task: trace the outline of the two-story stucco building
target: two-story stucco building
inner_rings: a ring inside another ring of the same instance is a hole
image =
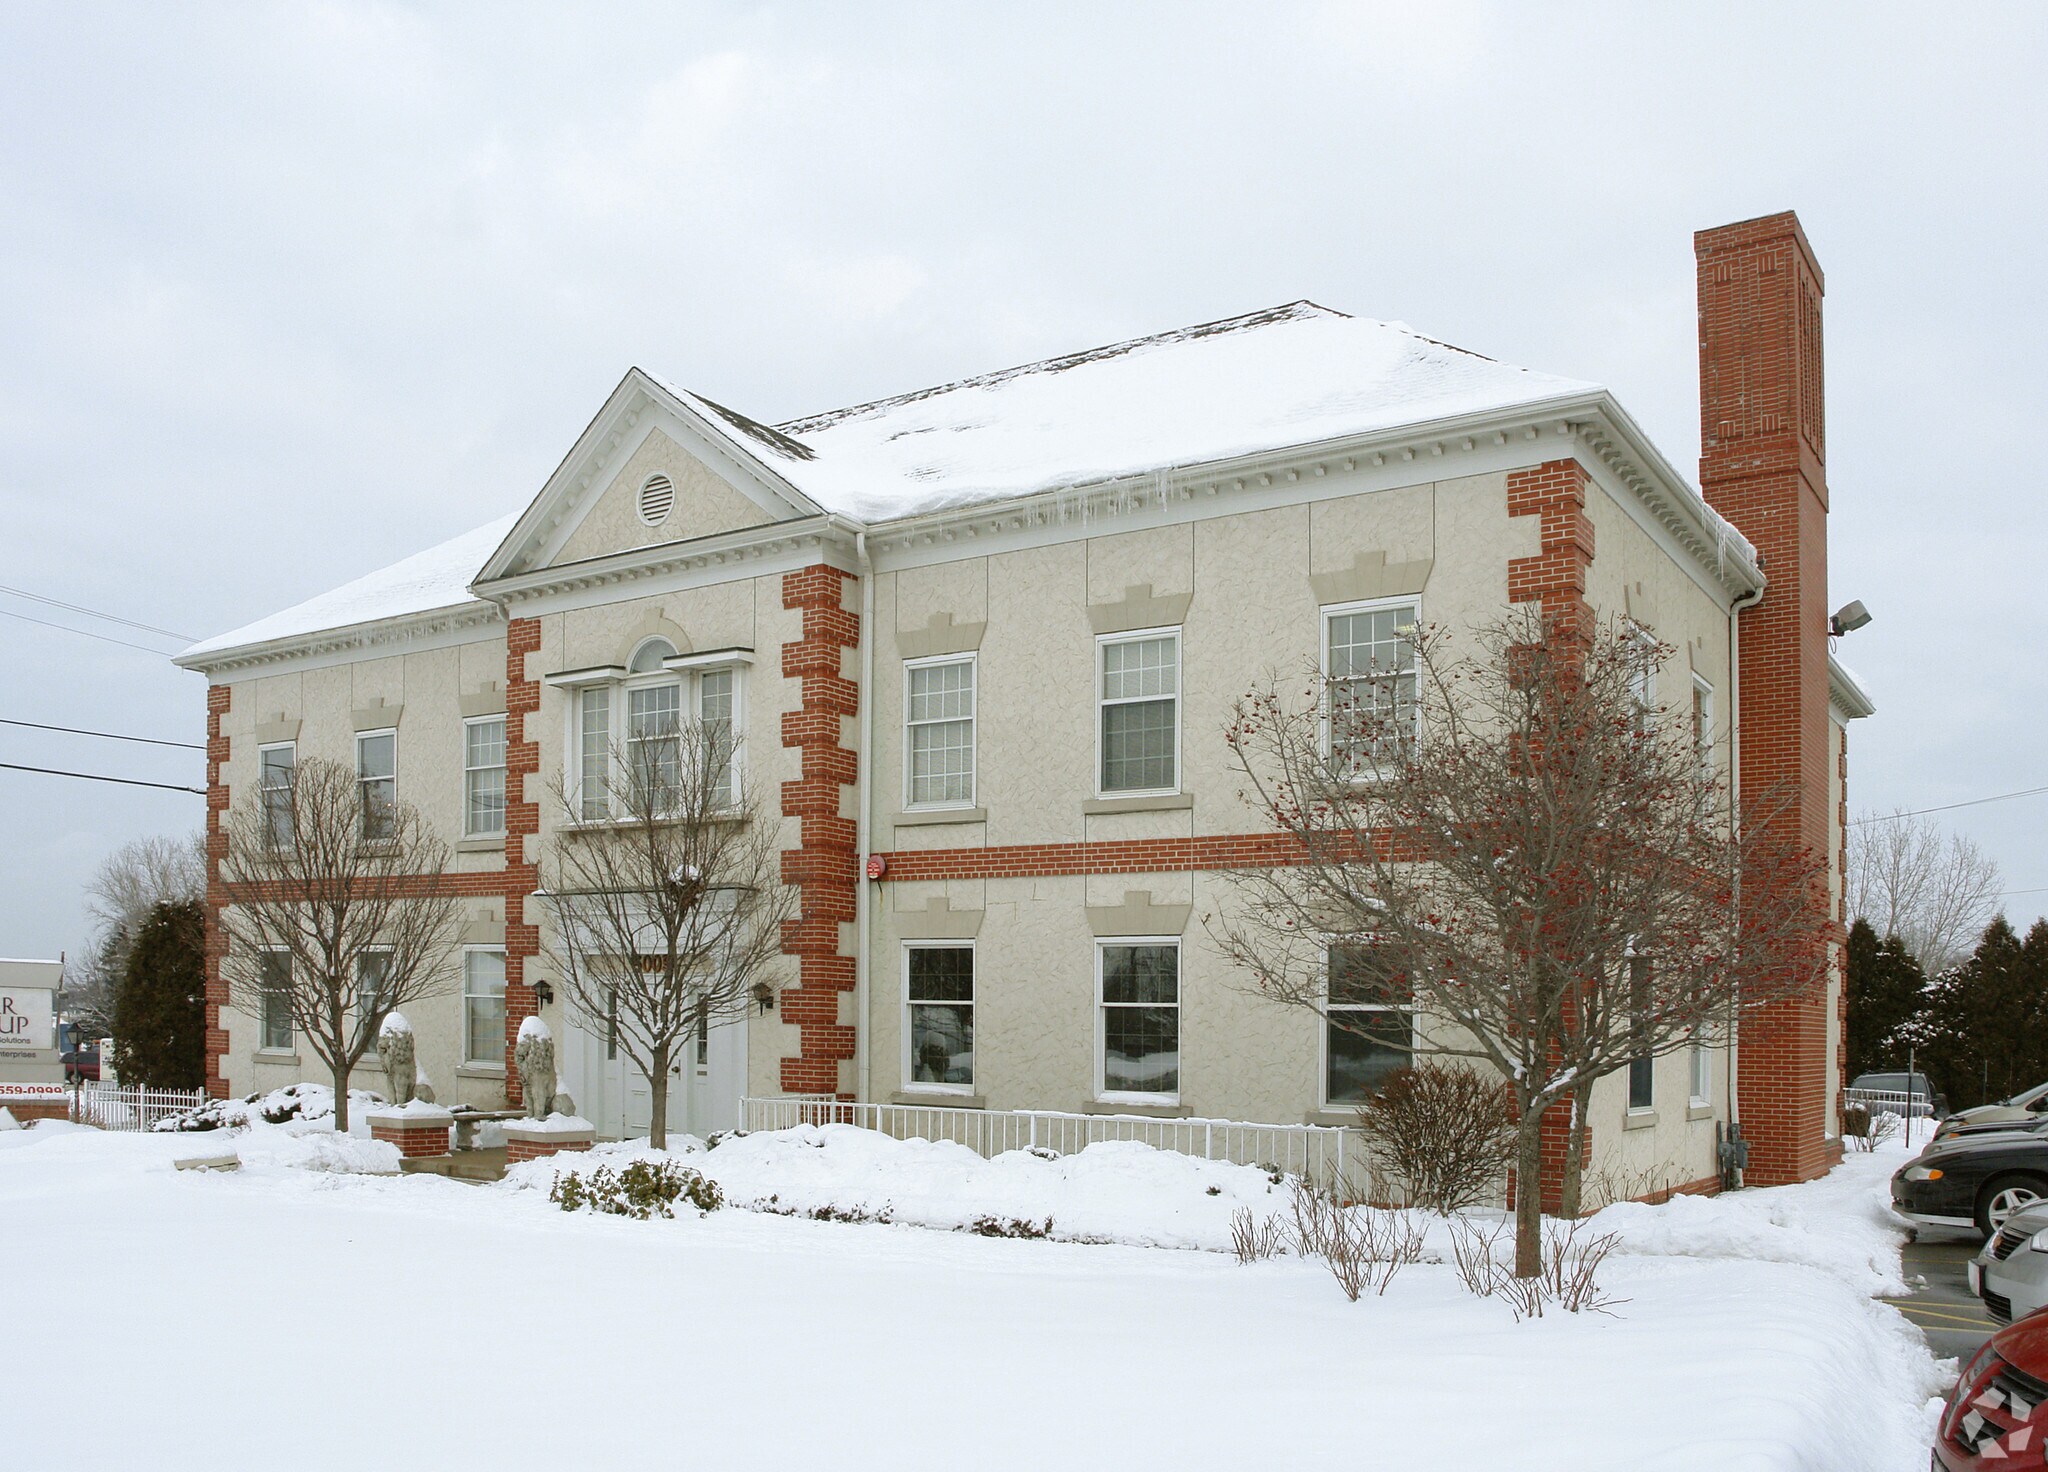
[[[538,861],[564,815],[549,790],[597,791],[605,750],[649,699],[735,723],[742,780],[780,813],[786,877],[801,891],[777,1004],[707,1035],[672,1098],[672,1126],[700,1132],[733,1124],[741,1096],[801,1093],[958,1106],[1347,1122],[1362,1086],[1406,1046],[1400,1018],[1373,1044],[1249,995],[1201,930],[1230,866],[1265,843],[1220,734],[1232,703],[1262,673],[1393,649],[1405,624],[1477,625],[1529,599],[1636,619],[1679,652],[1660,677],[1659,703],[1696,710],[1732,780],[1797,784],[1792,822],[1831,856],[1841,851],[1846,723],[1871,705],[1828,655],[1819,271],[1794,218],[1784,214],[1699,236],[1704,493],[1664,459],[1606,388],[1502,365],[1398,327],[1298,303],[769,426],[636,369],[627,374],[532,502],[514,515],[181,655],[208,676],[212,833],[222,808],[314,754],[347,763],[421,809],[457,850],[445,883],[464,905],[463,956],[444,1003],[409,1008],[422,1063],[445,1102],[502,1103],[516,1027],[538,1011],[563,1041],[566,1087],[604,1133],[646,1128],[645,1082],[541,998],[550,988]],[[1596,1154],[1618,1171],[1688,1183],[1713,1177],[1715,1127],[1738,1113],[1755,1151],[1752,1180],[1813,1175],[1833,1148],[1841,1015],[1839,989],[1748,1024],[1736,1046],[1678,1054],[1602,1083],[1593,1118]],[[214,960],[209,1087],[243,1093],[320,1073],[284,1026],[227,1007]],[[1838,914],[1815,914],[1816,937],[1838,943]]]

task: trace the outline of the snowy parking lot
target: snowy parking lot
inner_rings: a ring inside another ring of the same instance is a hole
[[[1056,1161],[894,1141],[842,1127],[751,1136],[687,1156],[738,1205],[648,1222],[565,1212],[549,1202],[545,1161],[492,1186],[354,1172],[376,1149],[266,1126],[200,1135],[123,1135],[45,1124],[0,1134],[0,1215],[12,1270],[8,1321],[51,1350],[16,1358],[9,1380],[11,1467],[72,1466],[82,1445],[111,1466],[558,1469],[650,1460],[708,1466],[1055,1467],[1144,1462],[1184,1469],[1345,1461],[1372,1467],[1919,1471],[1945,1375],[1914,1329],[1877,1295],[1898,1289],[1900,1233],[1883,1206],[1892,1155],[1856,1156],[1825,1181],[1725,1198],[1609,1208],[1595,1222],[1622,1242],[1601,1273],[1616,1310],[1516,1322],[1505,1303],[1469,1296],[1449,1266],[1426,1260],[1403,1270],[1384,1294],[1349,1303],[1322,1266],[1289,1257],[1244,1267],[1225,1249],[1231,1210],[1285,1202],[1262,1172],[1115,1146]],[[982,1217],[1041,1220],[1082,1241],[991,1239],[952,1229]],[[241,1151],[235,1173],[176,1171],[178,1157]],[[891,1219],[852,1223],[774,1214],[822,1207]]]

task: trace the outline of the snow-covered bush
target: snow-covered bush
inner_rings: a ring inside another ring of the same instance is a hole
[[[694,1170],[668,1160],[639,1159],[616,1171],[610,1165],[599,1165],[587,1175],[573,1169],[557,1174],[549,1199],[570,1212],[585,1209],[642,1220],[673,1217],[675,1203],[683,1200],[703,1214],[724,1206],[724,1196],[718,1185]]]
[[[274,1125],[294,1122],[330,1125],[334,1114],[334,1095],[329,1086],[299,1082],[273,1091],[253,1093],[241,1099],[211,1100],[193,1109],[166,1116],[151,1127],[158,1132],[199,1132],[246,1127],[257,1121]],[[351,1108],[357,1111],[384,1103],[381,1096],[366,1091],[349,1090]]]

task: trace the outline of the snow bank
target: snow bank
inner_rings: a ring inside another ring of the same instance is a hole
[[[658,1460],[675,1445],[674,1396],[620,1393],[648,1381],[649,1346],[659,1344],[661,1385],[690,1385],[692,1459],[714,1466],[884,1465],[907,1472],[958,1465],[963,1446],[990,1472],[1142,1459],[1190,1472],[1291,1462],[1538,1472],[1922,1472],[1938,1368],[1902,1316],[1848,1281],[1874,1277],[1849,1250],[1882,1195],[1884,1162],[1855,1161],[1826,1181],[1681,1209],[1677,1222],[1718,1206],[1722,1224],[1656,1239],[1657,1208],[1602,1215],[1631,1245],[1602,1275],[1621,1303],[1615,1317],[1556,1315],[1517,1324],[1501,1302],[1470,1298],[1443,1264],[1407,1267],[1384,1295],[1347,1303],[1320,1265],[1289,1259],[1242,1267],[1223,1253],[986,1240],[970,1234],[842,1225],[735,1209],[652,1224],[560,1210],[534,1189],[480,1189],[421,1173],[385,1179],[297,1168],[178,1173],[171,1161],[217,1141],[79,1130],[26,1149],[41,1128],[0,1137],[0,1221],[22,1261],[95,1264],[95,1447],[105,1460],[252,1466],[276,1459],[278,1428],[330,1424],[336,1397],[358,1393],[344,1368],[390,1358],[389,1304],[402,1305],[411,1356],[468,1367],[479,1383],[530,1383],[534,1324],[544,1323],[550,1402],[595,1413],[449,1416],[444,1397],[386,1398],[379,1430],[419,1465],[545,1472],[587,1464],[594,1434],[622,1461]],[[996,1160],[837,1129],[682,1142],[671,1154],[727,1185],[822,1202],[882,1201],[941,1225],[971,1210],[1100,1214],[1120,1233],[1196,1241],[1229,1203],[1282,1202],[1261,1174],[1119,1146],[1068,1158]],[[810,1376],[800,1417],[789,1415],[783,1375],[792,1323],[834,1329],[833,1347],[916,1369],[915,1393],[879,1393],[873,1375]],[[75,1274],[18,1274],[9,1308],[24,1323],[55,1323],[77,1310]],[[12,1463],[39,1468],[75,1460],[75,1427],[35,1415],[10,1428]],[[57,1404],[75,1391],[76,1364],[50,1355],[23,1360],[8,1388],[24,1405]],[[1738,1229],[1775,1233],[1843,1244],[1831,1267],[1737,1255]],[[290,1456],[308,1472],[361,1465],[360,1437],[297,1436]],[[160,1364],[166,1326],[195,1361],[235,1365],[198,1395]],[[247,1128],[269,1150],[356,1144],[297,1120]],[[281,1340],[277,1303],[256,1285],[286,1283],[304,1304],[362,1304],[355,1314],[293,1314]],[[556,1162],[537,1162],[514,1175],[542,1186]],[[645,1146],[611,1146],[594,1157],[623,1164]]]
[[[325,1130],[296,1129],[258,1124],[234,1144],[243,1171],[305,1170],[341,1174],[398,1175],[401,1169],[399,1148],[386,1142]]]
[[[551,1035],[547,1027],[537,1015],[529,1015],[521,1023],[517,1035],[518,1041],[525,1041],[531,1038],[548,1039]]]
[[[1609,1206],[1591,1218],[1590,1230],[1617,1233],[1620,1253],[1637,1255],[1778,1262],[1819,1269],[1867,1296],[1907,1293],[1900,1266],[1905,1227],[1889,1208],[1889,1177],[1909,1153],[1900,1148],[1850,1155],[1825,1178],[1795,1186],[1754,1189],[1712,1197],[1678,1196],[1660,1207],[1628,1202]]]
[[[1102,1142],[1069,1157],[1015,1151],[987,1160],[960,1144],[894,1138],[851,1125],[801,1126],[788,1130],[727,1137],[715,1150],[691,1136],[672,1140],[669,1152],[720,1185],[730,1206],[760,1212],[831,1219],[882,1221],[941,1230],[970,1230],[980,1223],[1050,1225],[1054,1240],[1227,1251],[1232,1213],[1245,1206],[1260,1216],[1288,1211],[1289,1195],[1284,1179],[1260,1169],[1195,1159],[1134,1142]],[[605,1143],[578,1157],[544,1159],[511,1168],[505,1182],[512,1189],[548,1189],[558,1172],[659,1156],[640,1142]]]

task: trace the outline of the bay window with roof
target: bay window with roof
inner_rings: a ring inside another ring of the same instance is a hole
[[[743,742],[738,658],[679,655],[666,639],[643,640],[626,666],[579,677],[570,688],[569,753],[572,809],[580,822],[600,822],[626,816],[624,809],[645,797],[655,812],[675,811],[687,784],[694,790],[700,777],[713,810],[737,803],[742,775],[740,759]],[[705,774],[694,770],[697,762],[716,762],[715,769]]]

